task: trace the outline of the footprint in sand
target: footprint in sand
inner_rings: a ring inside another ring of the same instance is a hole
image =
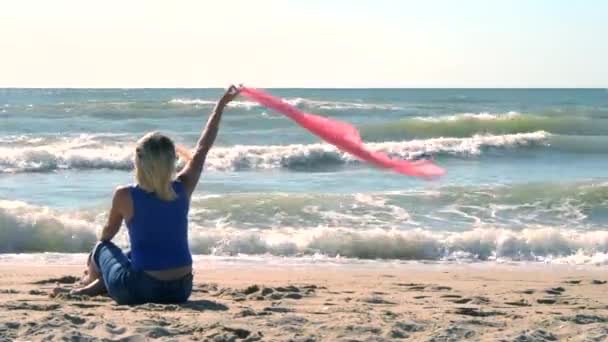
[[[557,299],[549,298],[540,298],[542,299],[537,299],[537,302],[540,304],[555,304],[557,301]]]
[[[316,342],[321,341],[316,337],[311,335],[309,336],[299,336],[297,333],[296,336],[293,337],[289,339],[289,342]]]
[[[560,319],[563,321],[569,321],[578,324],[583,325],[597,323],[608,323],[608,317],[605,317],[596,315],[580,314],[576,314],[578,315],[567,317],[561,317]]]
[[[591,341],[607,341],[608,339],[608,327],[599,327],[592,329],[589,331],[589,335],[588,340]]]
[[[151,303],[147,303],[145,304],[139,305],[131,307],[132,312],[133,311],[141,310],[150,311],[178,311],[180,307],[178,305],[172,304],[161,304]]]
[[[161,317],[157,319],[149,319],[141,320],[137,322],[140,326],[135,329],[136,333],[145,335],[146,337],[154,339],[159,338],[163,338],[181,335],[190,335],[204,331],[204,327],[197,325],[187,325],[180,323],[179,319],[167,318]]]
[[[10,310],[18,310],[39,311],[53,311],[58,309],[62,306],[59,304],[34,304],[27,302],[8,302],[2,306]]]
[[[426,289],[426,286],[413,286],[408,288],[409,291],[422,291]]]
[[[143,334],[147,337],[154,339],[172,336],[177,335],[179,335],[179,333],[172,330],[164,327],[155,326],[152,326],[148,327],[140,327],[135,330],[138,333]]]
[[[229,327],[217,324],[205,330],[206,332],[204,340],[207,341],[234,341],[239,340],[256,341],[260,341],[264,335],[260,332],[253,332],[249,330],[241,328]]]
[[[450,301],[457,304],[466,304],[472,301],[472,299],[470,298],[464,298],[460,299],[452,300]]]
[[[246,308],[244,309],[235,315],[235,317],[244,317],[259,316],[263,316],[270,315],[273,313],[270,311],[255,311],[254,309],[250,308]]]
[[[62,318],[69,322],[76,325],[81,325],[85,323],[86,321],[87,320],[77,315],[72,315],[65,313]]]
[[[7,322],[0,323],[0,331],[13,330],[17,329],[22,325],[18,322],[9,322],[11,321]]]
[[[435,291],[451,291],[452,289],[451,287],[447,286],[437,286],[430,288]]]
[[[377,296],[371,296],[373,297],[369,297],[360,299],[361,302],[372,304],[384,304],[393,305],[397,303],[386,300],[381,297]]]
[[[562,295],[565,290],[563,287],[555,287],[557,288],[553,288],[547,289],[546,288],[545,293],[553,295]]]
[[[345,336],[356,335],[358,340],[362,339],[362,337],[366,335],[377,336],[382,333],[382,329],[376,326],[356,325],[348,325],[344,328]]]
[[[21,326],[21,324],[22,323],[9,321],[10,322],[6,322],[0,323],[0,341],[12,341],[16,339],[17,331]]]
[[[535,342],[556,341],[560,340],[553,334],[549,332],[545,331],[541,329],[538,329],[531,332],[523,332],[512,341],[519,342]]]
[[[267,312],[280,313],[285,313],[294,312],[294,310],[289,308],[281,307],[267,307],[263,310]]]
[[[444,295],[440,296],[440,298],[462,298],[462,296],[460,295]]]
[[[41,295],[45,296],[49,295],[49,293],[45,291],[39,290],[30,290],[28,293],[28,294],[33,295]]]
[[[507,326],[507,323],[503,322],[493,322],[475,319],[470,319],[472,320],[468,320],[460,321],[459,323],[471,325],[476,326],[487,327],[498,328],[502,328]]]
[[[298,287],[291,285],[283,287],[261,287],[257,285],[253,285],[242,290],[224,289],[218,296],[223,297],[227,296],[236,301],[255,300],[273,300],[290,299],[299,300],[313,295],[318,287],[315,285],[307,285]]]
[[[429,342],[457,341],[460,341],[465,339],[469,339],[475,336],[476,332],[468,328],[456,325],[451,325],[443,331],[429,339]]]
[[[505,304],[513,306],[526,307],[532,306],[524,299],[521,299],[517,301],[513,301],[505,302]]]
[[[75,307],[83,309],[96,308],[97,308],[103,305],[99,304],[96,304],[80,303],[71,303],[68,305]]]
[[[423,331],[426,327],[422,324],[413,322],[409,322],[405,321],[406,322],[398,322],[394,324],[393,329],[397,329],[409,333]]]
[[[530,295],[535,293],[537,291],[533,289],[525,289],[527,290],[519,291],[514,292],[517,293],[522,294],[526,294]]]
[[[279,327],[283,331],[287,331],[293,333],[299,333],[303,331],[303,326],[309,322],[309,320],[303,317],[291,314],[293,315],[286,315],[281,317],[273,322],[267,323],[272,326]]]
[[[198,292],[205,293],[214,293],[218,291],[219,289],[218,285],[216,284],[199,284],[201,285],[197,285],[192,291],[194,293]]]
[[[64,341],[98,341],[99,339],[93,336],[89,335],[77,330],[70,330],[61,334],[57,340]],[[54,333],[50,333],[48,337],[50,338],[46,339],[42,339],[45,340],[56,340],[54,339],[58,337],[53,338]]]
[[[0,289],[0,294],[19,294],[20,292],[16,290],[12,289]]]
[[[506,313],[498,311],[484,311],[478,308],[466,307],[459,307],[453,312],[454,314],[471,316],[476,317],[502,316],[506,315]]]
[[[31,283],[34,284],[40,285],[45,284],[57,284],[55,283],[64,284],[73,284],[77,283],[80,279],[78,277],[72,276],[64,276],[57,278],[52,278],[38,281]]]
[[[145,342],[148,340],[142,335],[137,334],[135,335],[127,336],[119,339],[117,342]]]
[[[200,312],[209,311],[225,311],[229,310],[229,307],[221,303],[216,302],[207,300],[191,300],[178,306],[182,309],[187,309]]]
[[[486,297],[478,296],[479,297],[467,298],[463,298],[451,300],[448,301],[455,303],[456,304],[469,304],[467,303],[478,305],[482,305],[489,304],[490,300]]]
[[[395,285],[400,286],[407,287],[422,286],[426,286],[425,284],[415,283],[395,283]]]

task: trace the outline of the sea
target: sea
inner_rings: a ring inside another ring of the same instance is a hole
[[[240,97],[225,110],[220,132],[191,203],[189,236],[191,251],[199,258],[231,258],[235,260],[282,260],[286,262],[402,262],[559,263],[583,265],[608,265],[608,89],[266,89],[303,111],[354,124],[370,149],[388,153],[391,157],[411,160],[430,159],[448,171],[442,179],[427,181],[377,169],[333,148],[283,116]],[[133,182],[133,155],[135,142],[148,131],[161,131],[188,148],[194,146],[217,99],[222,95],[222,89],[0,89],[0,261],[32,257],[62,261],[89,251],[107,216],[114,188]],[[115,239],[119,245],[129,248],[125,226]]]

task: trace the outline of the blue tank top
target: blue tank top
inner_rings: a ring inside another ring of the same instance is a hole
[[[133,216],[127,224],[130,239],[132,267],[136,270],[142,270],[155,271],[192,265],[192,258],[188,243],[188,222],[189,200],[183,184],[179,181],[174,181],[172,185],[178,197],[172,201],[165,201],[160,199],[153,193],[147,192],[136,185],[129,187],[133,205]]]

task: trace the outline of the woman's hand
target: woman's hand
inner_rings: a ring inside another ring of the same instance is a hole
[[[218,102],[218,106],[225,107],[226,105],[237,97],[240,91],[240,87],[237,87],[233,85],[231,85],[220,99]]]

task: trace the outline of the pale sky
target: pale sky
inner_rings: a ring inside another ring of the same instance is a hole
[[[608,1],[600,0],[338,0],[167,0],[160,1],[96,0],[0,0],[0,87],[223,87],[233,82],[262,87],[608,87]]]

